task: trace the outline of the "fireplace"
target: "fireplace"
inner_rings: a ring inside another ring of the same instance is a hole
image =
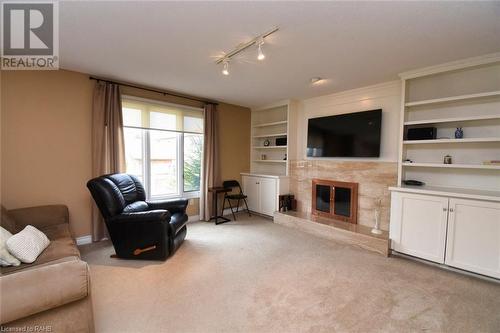
[[[358,188],[358,183],[336,181],[317,179],[312,179],[312,214],[356,224],[357,220]]]

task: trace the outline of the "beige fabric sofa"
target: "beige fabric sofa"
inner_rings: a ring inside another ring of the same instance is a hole
[[[75,242],[70,233],[68,211],[67,207],[62,205],[44,206],[18,209],[7,211],[2,206],[2,226],[14,234],[29,224],[34,226],[45,233],[51,242],[34,263],[17,266],[1,267],[0,286],[0,317],[2,330],[8,328],[12,331],[20,329],[38,327],[53,332],[94,332],[93,312],[90,294],[90,277],[88,264],[80,259],[80,254]]]

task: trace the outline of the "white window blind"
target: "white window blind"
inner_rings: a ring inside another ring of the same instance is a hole
[[[172,197],[190,197],[199,195],[199,187],[203,146],[203,110],[149,100],[123,96],[122,101],[122,108],[124,127],[126,162],[127,172],[138,176],[145,186],[149,198]]]

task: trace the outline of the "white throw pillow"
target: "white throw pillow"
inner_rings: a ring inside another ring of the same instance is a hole
[[[9,253],[6,247],[6,243],[9,238],[13,236],[12,235],[9,231],[0,226],[0,265],[3,266],[19,266],[21,262]]]
[[[37,258],[50,243],[50,241],[45,234],[31,225],[27,225],[23,230],[9,238],[7,241],[7,248],[9,252],[23,263],[33,263]]]

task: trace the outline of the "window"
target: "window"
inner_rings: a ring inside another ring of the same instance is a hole
[[[203,110],[129,97],[123,97],[122,102],[126,163],[126,172],[137,176],[143,183],[149,198],[179,197],[199,196],[203,146]]]

